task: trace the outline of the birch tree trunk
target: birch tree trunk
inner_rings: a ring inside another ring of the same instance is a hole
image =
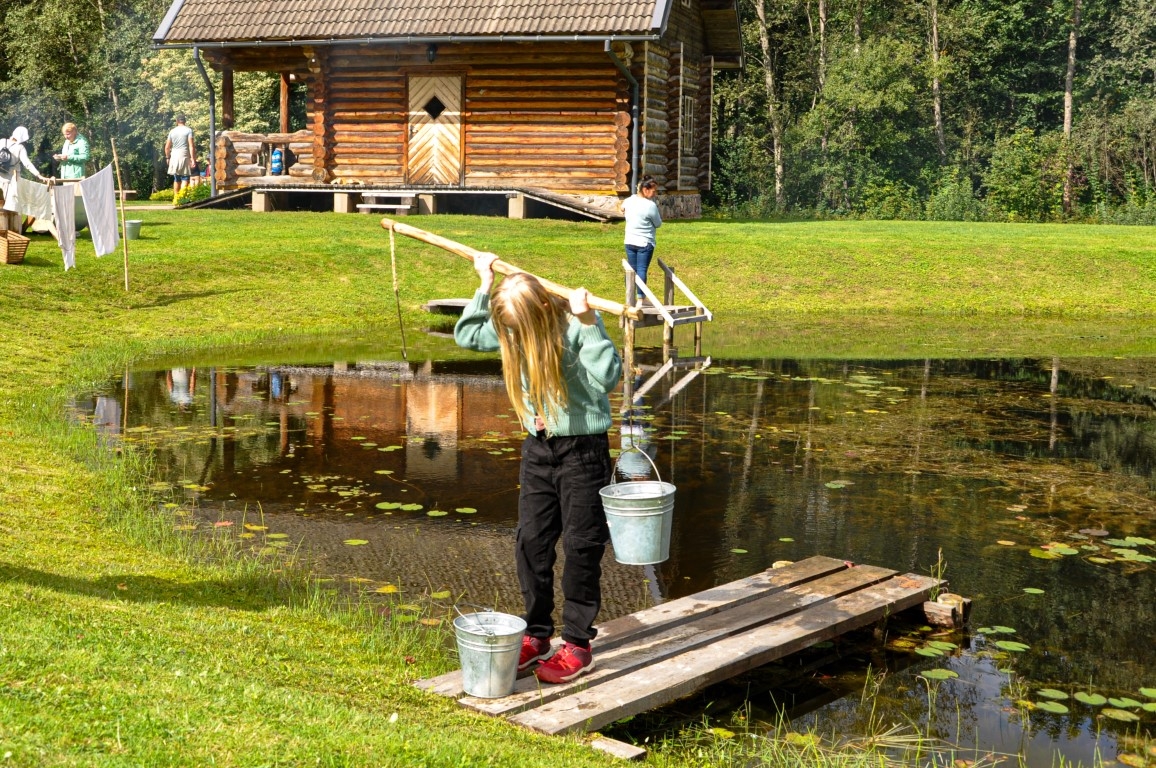
[[[941,97],[939,61],[940,63],[940,50],[938,32],[938,11],[937,0],[930,0],[929,4],[930,16],[930,41],[932,72],[932,100],[934,126],[940,158],[946,161],[947,153],[944,131]]]
[[[1067,70],[1065,78],[1063,132],[1065,152],[1068,156],[1064,181],[1062,205],[1065,215],[1070,215],[1072,207],[1073,180],[1074,166],[1070,156],[1071,150],[1070,144],[1073,115],[1073,89],[1077,46],[1081,12],[1081,0],[1073,0],[1073,9],[1072,24],[1069,35]]]
[[[771,125],[775,199],[776,207],[781,210],[785,205],[783,153],[782,139],[783,135],[783,122],[782,107],[778,100],[776,80],[776,66],[771,50],[765,3],[765,0],[756,0],[755,5],[759,22],[758,29],[760,46],[764,61],[764,79],[767,96],[768,114]]]

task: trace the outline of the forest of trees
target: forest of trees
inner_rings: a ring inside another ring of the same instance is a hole
[[[747,68],[718,74],[715,87],[714,188],[707,201],[723,214],[750,216],[848,216],[955,220],[1088,221],[1156,224],[1156,0],[741,0]],[[159,163],[163,141],[176,111],[184,111],[203,142],[208,126],[208,104],[202,79],[189,51],[153,51],[149,42],[169,0],[0,0],[5,35],[0,38],[0,133],[24,123],[33,135],[30,150],[46,170],[64,121],[76,121],[91,140],[98,163],[110,160],[110,138],[116,139],[127,186],[148,191],[166,183]],[[238,73],[236,84],[237,129],[275,130],[279,79],[274,74]]]
[[[747,65],[744,71],[717,76],[714,201],[721,209],[742,215],[853,215],[875,218],[1044,221],[1071,220],[1156,224],[1156,0],[741,0]]]

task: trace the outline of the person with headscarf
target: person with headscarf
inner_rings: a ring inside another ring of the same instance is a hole
[[[42,175],[30,159],[24,145],[30,138],[26,127],[18,126],[13,131],[9,139],[0,140],[0,198],[3,204],[0,210],[0,223],[3,229],[22,231],[32,224],[35,219],[29,216],[22,229],[20,225],[20,216],[17,212],[18,198],[18,182],[21,166],[42,182],[47,182],[49,178]]]

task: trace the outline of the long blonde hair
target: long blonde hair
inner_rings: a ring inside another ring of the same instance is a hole
[[[551,415],[558,415],[565,407],[569,396],[562,364],[564,330],[568,322],[568,308],[560,299],[548,293],[538,280],[526,273],[515,273],[505,278],[494,291],[491,300],[491,315],[499,340],[505,386],[514,410],[523,424],[533,423],[536,414],[549,424]]]

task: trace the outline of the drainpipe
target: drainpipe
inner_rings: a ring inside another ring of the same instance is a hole
[[[215,114],[215,91],[200,56],[199,47],[193,45],[193,54],[195,62],[205,83],[208,93],[210,110],[209,123],[210,138],[209,142],[207,168],[211,169],[210,180],[211,195],[215,197],[217,193],[215,148],[216,129]]]
[[[632,193],[637,191],[637,186],[639,179],[639,150],[640,140],[639,117],[640,89],[639,83],[622,61],[612,50],[610,40],[605,40],[604,45],[604,50],[615,65],[631,85],[632,89],[631,106],[632,127],[631,180],[630,188]]]

